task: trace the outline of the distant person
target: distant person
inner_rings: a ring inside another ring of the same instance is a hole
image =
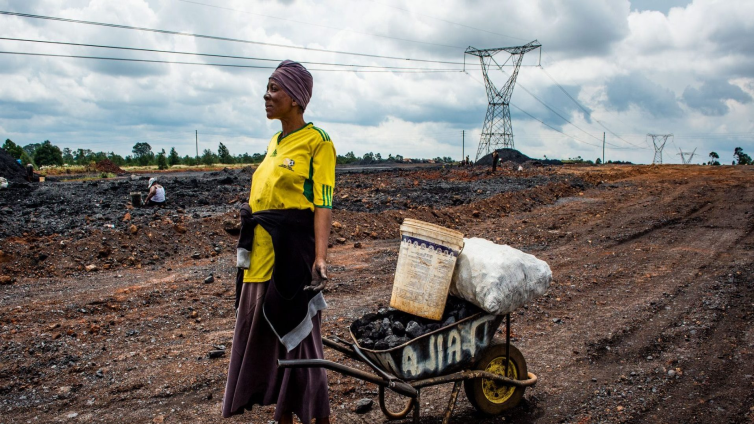
[[[34,178],[34,166],[30,163],[26,165],[26,172],[27,176],[26,177],[29,182],[32,182]]]
[[[150,178],[148,184],[149,192],[143,206],[157,206],[164,205],[166,201],[165,192],[164,187],[159,184],[155,178]]]
[[[468,154],[465,159],[465,166],[469,166],[470,165],[470,161],[469,156]]]
[[[492,173],[495,173],[499,160],[499,155],[497,150],[494,150],[492,154]]]

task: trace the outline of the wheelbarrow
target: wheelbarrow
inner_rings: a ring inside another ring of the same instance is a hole
[[[413,409],[413,423],[418,424],[420,416],[420,389],[447,383],[454,384],[447,408],[444,414],[443,424],[449,423],[462,384],[470,403],[479,411],[487,415],[497,415],[517,405],[523,396],[525,389],[536,384],[537,377],[528,371],[524,357],[519,350],[510,343],[510,315],[500,316],[480,312],[387,350],[374,350],[360,347],[354,334],[355,322],[349,329],[353,344],[338,338],[323,338],[324,345],[368,365],[375,373],[370,373],[325,359],[295,360],[278,360],[279,368],[323,368],[379,385],[379,405],[387,419],[400,419],[406,417]],[[404,406],[398,410],[389,409],[386,400],[386,389],[408,398]],[[494,340],[494,335],[504,319],[506,323],[506,339],[504,343]]]

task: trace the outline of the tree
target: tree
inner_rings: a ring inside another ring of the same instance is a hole
[[[23,149],[30,157],[34,157],[36,150],[43,144],[39,143],[33,143],[27,145],[23,147]]]
[[[376,153],[374,156],[374,159],[379,162],[380,161],[382,160],[381,154],[380,153]]]
[[[74,162],[74,158],[72,152],[70,148],[67,147],[62,150],[62,154],[64,162],[64,163],[69,164],[75,163]]]
[[[402,155],[397,154],[396,156],[395,154],[395,161],[398,162],[403,162],[404,159]]]
[[[219,161],[224,164],[230,164],[234,163],[234,159],[232,155],[230,154],[229,150],[223,143],[219,143],[218,153]]]
[[[375,160],[375,156],[373,152],[367,152],[369,153],[365,153],[363,157],[363,160],[368,163],[372,162]]]
[[[45,140],[38,148],[36,148],[33,156],[34,162],[37,166],[54,165],[61,166],[63,163],[62,151],[58,147],[53,145],[49,140]]]
[[[144,142],[139,142],[134,145],[132,151],[135,159],[140,166],[145,166],[149,164],[152,160],[154,158],[154,154],[151,147],[148,143]]]
[[[88,149],[79,149],[81,148],[77,149],[75,153],[73,153],[73,157],[76,164],[81,165],[85,165],[89,162],[89,158],[92,154],[92,151]]]
[[[717,160],[720,158],[718,154],[718,153],[715,152],[713,151],[709,153],[710,162],[709,160],[708,164],[711,165],[715,165],[719,166],[720,164],[721,163]]]
[[[159,170],[164,170],[168,168],[168,164],[165,151],[163,148],[158,155],[156,159],[157,165]]]
[[[205,149],[201,157],[201,163],[205,164],[206,165],[211,165],[215,163],[217,163],[218,159],[216,155],[210,150],[209,149]]]
[[[602,162],[601,158],[598,157],[595,162],[595,164],[599,165],[603,163]]]
[[[115,164],[119,166],[124,166],[126,162],[124,158],[121,156],[113,152],[109,152],[111,153],[108,153],[106,158],[108,159]]]
[[[736,147],[734,151],[734,157],[737,161],[737,165],[748,165],[752,164],[752,160],[750,156],[748,154],[744,153],[743,149],[740,147]]]
[[[25,165],[30,164],[34,165],[34,163],[33,159],[29,156],[27,152],[22,149],[21,150],[21,157],[19,158],[21,161],[22,165],[27,166]]]
[[[170,152],[168,158],[168,164],[171,166],[177,165],[181,163],[181,161],[180,157],[174,147],[170,149]]]
[[[20,146],[16,145],[12,140],[6,138],[6,140],[2,147],[5,150],[12,156],[16,159],[21,159],[22,154],[25,150]]]

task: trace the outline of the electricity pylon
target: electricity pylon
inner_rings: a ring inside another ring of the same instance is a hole
[[[683,164],[686,165],[690,164],[690,163],[693,158],[695,154],[696,148],[690,153],[688,152],[683,152],[679,147],[679,154],[681,158]]]
[[[652,164],[662,164],[662,151],[666,143],[669,138],[673,137],[673,134],[647,134],[647,137],[651,138],[654,146],[655,150],[654,158]]]
[[[478,56],[481,62],[488,100],[488,107],[483,127],[475,162],[482,156],[490,153],[491,149],[506,148],[514,148],[512,128],[509,105],[512,93],[524,54],[542,46],[535,40],[525,45],[521,46],[486,49],[479,49],[468,47],[465,53],[471,55]],[[502,70],[502,66],[495,61],[493,56],[502,51],[511,54],[507,60],[512,60],[513,71],[502,89],[498,90],[489,78],[488,69],[492,63]]]

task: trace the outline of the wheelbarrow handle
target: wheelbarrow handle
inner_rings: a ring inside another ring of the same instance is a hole
[[[416,398],[418,393],[416,389],[409,384],[398,380],[389,380],[373,374],[365,372],[361,370],[336,363],[332,361],[321,359],[305,359],[301,360],[278,360],[278,364],[279,368],[323,368],[338,372],[342,374],[389,388],[399,394],[412,398]]]
[[[365,363],[383,378],[389,381],[400,381],[397,377],[385,371],[373,363],[360,349],[357,344],[348,342],[336,337],[332,340],[322,337],[323,344],[348,356],[353,359],[361,361]],[[346,348],[347,345],[350,349]]]
[[[346,344],[347,347],[340,345],[338,341],[342,342],[342,340],[335,337],[336,341],[330,339],[325,337],[322,338],[323,345],[324,345],[345,355],[353,359],[360,360],[360,357],[349,347],[351,346]]]

